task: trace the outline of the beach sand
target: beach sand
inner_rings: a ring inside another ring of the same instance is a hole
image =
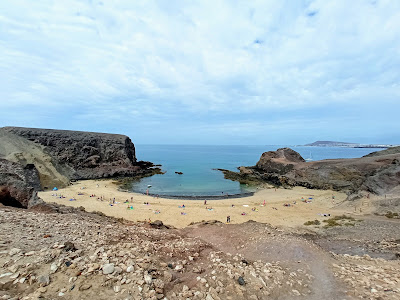
[[[187,200],[179,199],[175,200],[154,197],[141,194],[119,191],[117,185],[111,180],[88,180],[79,181],[68,187],[57,191],[47,191],[39,193],[39,197],[46,201],[76,207],[83,206],[88,212],[99,211],[109,216],[118,217],[133,221],[150,221],[161,220],[164,224],[182,228],[194,222],[217,220],[225,223],[229,215],[233,224],[241,223],[252,220],[277,226],[296,227],[301,226],[307,221],[317,219],[321,221],[328,218],[320,214],[340,215],[344,213],[344,209],[340,209],[336,207],[347,198],[344,193],[322,190],[313,190],[297,187],[292,189],[274,188],[260,190],[253,195],[248,197],[219,200],[207,200],[206,206],[203,200]],[[111,206],[109,201],[115,198],[116,203]],[[131,201],[131,196],[134,202],[124,203],[126,200]],[[103,202],[97,199],[103,196]],[[311,202],[305,203],[301,198]],[[66,198],[58,198],[61,194]],[[131,205],[134,209],[126,209]],[[283,204],[290,204],[289,208]],[[74,197],[75,201],[69,201]]]

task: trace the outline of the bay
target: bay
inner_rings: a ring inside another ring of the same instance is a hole
[[[229,194],[242,194],[253,190],[249,187],[230,180],[224,179],[223,173],[214,169],[218,168],[236,171],[239,166],[254,166],[263,152],[275,150],[284,147],[289,147],[298,152],[306,159],[316,160],[342,158],[352,158],[361,157],[369,153],[384,149],[362,148],[324,147],[290,146],[278,145],[155,145],[135,145],[138,160],[150,161],[156,164],[161,164],[164,174],[159,174],[133,182],[130,188],[133,192],[145,193],[150,184],[150,193],[168,196],[219,196]],[[174,173],[182,171],[182,175]]]

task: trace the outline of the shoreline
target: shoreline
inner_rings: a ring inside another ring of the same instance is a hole
[[[39,197],[45,201],[75,207],[84,207],[86,211],[91,212],[99,211],[109,216],[121,218],[131,221],[148,221],[160,220],[165,224],[180,228],[186,227],[192,223],[215,220],[226,223],[228,215],[232,224],[244,223],[250,220],[262,223],[268,223],[274,226],[295,227],[302,227],[305,222],[317,219],[321,221],[327,219],[325,215],[329,214],[333,216],[351,212],[352,210],[337,208],[346,199],[347,195],[339,192],[326,190],[311,190],[301,187],[297,187],[290,189],[279,188],[275,189],[271,188],[261,189],[249,196],[245,195],[241,197],[227,196],[208,199],[181,197],[175,198],[161,197],[157,198],[153,195],[146,195],[130,192],[122,191],[114,180],[103,180],[91,180],[79,181],[68,187],[54,191],[39,192]]]
[[[257,192],[249,192],[237,194],[214,195],[192,195],[194,196],[186,195],[171,195],[147,193],[142,193],[138,191],[131,191],[124,189],[119,188],[118,191],[135,194],[141,194],[145,196],[157,197],[165,199],[178,200],[219,200],[230,199],[243,198],[252,196]]]

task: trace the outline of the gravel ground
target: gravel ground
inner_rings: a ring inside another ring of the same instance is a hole
[[[353,228],[340,228],[328,229],[312,238],[293,232],[254,222],[231,225],[214,222],[202,222],[183,229],[167,228],[161,224],[135,223],[85,212],[76,208],[57,206],[44,206],[41,212],[0,206],[0,299],[225,299],[398,299],[400,295],[400,261],[331,252],[321,241],[326,240],[335,242],[344,238],[375,244],[379,238],[369,240],[364,231],[371,229],[374,236],[381,231],[386,243],[395,233],[390,234],[398,224],[368,219]],[[381,239],[379,245],[384,245]]]

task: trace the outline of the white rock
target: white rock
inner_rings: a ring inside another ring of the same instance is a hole
[[[58,268],[57,264],[53,263],[50,268],[51,272],[55,273],[56,272]]]
[[[126,270],[126,272],[128,272],[129,273],[134,271],[134,267],[131,265],[132,266],[128,266]]]
[[[205,299],[208,300],[214,300],[214,298],[209,294],[208,293]]]
[[[104,264],[102,268],[103,270],[103,274],[107,275],[108,274],[112,274],[114,272],[115,268],[113,263],[109,264]]]
[[[150,285],[152,282],[152,276],[148,275],[144,275],[144,279],[146,283]]]
[[[121,291],[121,286],[114,286],[113,288],[115,293],[117,293]]]
[[[183,269],[183,266],[182,265],[178,265],[175,267],[175,271],[176,269],[178,271]]]

